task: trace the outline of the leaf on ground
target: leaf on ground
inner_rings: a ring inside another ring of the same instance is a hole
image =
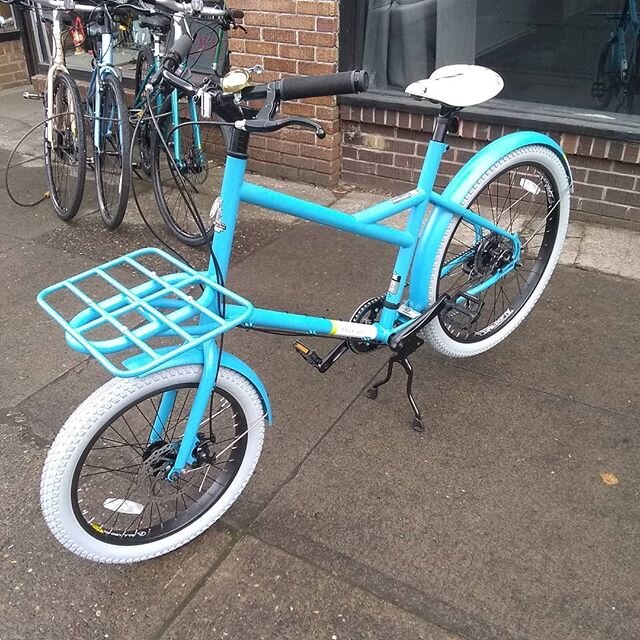
[[[604,484],[608,486],[614,486],[620,483],[618,479],[614,474],[610,473],[600,473],[600,476]]]

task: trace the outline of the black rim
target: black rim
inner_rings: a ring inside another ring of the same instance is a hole
[[[208,234],[212,232],[212,223],[209,214],[212,203],[220,192],[226,152],[224,138],[220,125],[184,125],[179,128],[180,136],[180,161],[174,163],[176,152],[172,135],[168,135],[172,129],[170,105],[165,105],[161,124],[168,150],[159,139],[155,143],[154,189],[159,199],[169,227],[182,239],[196,243],[202,240],[202,235],[189,207],[189,200],[193,201]],[[183,99],[181,103],[181,124],[190,121],[184,116],[187,106]],[[201,148],[196,145],[195,140],[198,129],[201,139]]]
[[[601,86],[602,94],[595,100],[601,108],[606,108],[609,104],[611,100],[617,80],[613,75],[610,67],[613,62],[613,42],[609,41],[605,46],[601,52],[598,64],[597,76],[596,80]]]
[[[470,316],[449,311],[441,314],[439,321],[445,332],[453,339],[459,342],[471,343],[484,340],[513,320],[536,288],[551,257],[557,236],[560,217],[559,196],[552,180],[545,168],[535,163],[522,163],[511,167],[494,177],[474,199],[468,208],[512,233],[518,233],[522,246],[521,258],[517,266],[493,285],[475,295],[483,303],[482,310],[472,323],[464,327]],[[513,253],[512,243],[483,228],[481,238],[470,223],[460,218],[448,243],[440,268],[441,276],[438,283],[437,294],[467,292],[494,277],[497,270],[509,263]],[[474,306],[466,301],[471,311]]]
[[[80,178],[83,165],[80,118],[75,114],[81,114],[81,106],[75,102],[71,88],[62,76],[58,76],[54,81],[53,94],[53,114],[62,114],[51,119],[52,135],[52,143],[45,139],[46,158],[49,170],[51,191],[50,195],[55,205],[63,215],[69,214],[74,207],[80,185]]]
[[[113,84],[108,80],[103,84],[100,120],[100,137],[101,151],[95,150],[96,180],[99,199],[103,216],[108,220],[116,219],[121,204],[123,175],[123,143],[122,128],[125,124],[122,119],[127,117],[121,112],[120,105]]]
[[[127,407],[105,425],[84,450],[74,472],[71,489],[72,504],[75,516],[84,530],[101,541],[119,545],[134,545],[148,543],[174,534],[196,520],[217,503],[237,474],[245,455],[248,440],[246,419],[237,401],[224,391],[216,389],[209,404],[208,417],[201,423],[196,454],[199,460],[174,482],[165,480],[163,469],[171,465],[185,425],[197,385],[193,383],[168,387],[150,394]],[[175,391],[177,396],[160,442],[148,446],[148,439],[163,393]]]

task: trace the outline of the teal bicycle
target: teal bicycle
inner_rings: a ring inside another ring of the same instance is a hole
[[[263,85],[239,87],[231,94],[207,83],[199,88],[164,68],[161,82],[192,96],[207,94],[213,106],[237,108],[220,196],[210,209],[215,225],[208,270],[198,271],[156,248],[138,250],[45,289],[37,301],[65,329],[68,345],[97,359],[115,377],[85,400],[62,427],[47,456],[41,483],[41,503],[48,526],[63,546],[83,557],[105,563],[129,563],[155,557],[182,546],[216,522],[237,499],[255,469],[272,412],[266,387],[249,365],[223,349],[222,336],[234,327],[337,339],[337,345],[323,357],[297,340],[294,347],[308,364],[324,374],[346,353],[359,354],[386,347],[391,352],[386,376],[367,391],[373,399],[398,365],[405,370],[414,429],[424,429],[424,419],[412,394],[413,370],[409,359],[426,341],[439,352],[455,357],[474,356],[500,343],[521,323],[539,299],[557,263],[568,224],[571,172],[561,148],[549,137],[533,132],[513,133],[490,144],[468,161],[440,195],[432,190],[441,160],[448,148],[445,140],[461,108],[488,100],[502,89],[502,79],[488,68],[454,64],[407,88],[415,98],[442,104],[416,189],[351,215],[256,185],[245,178],[250,135],[270,133],[291,126],[308,128],[321,138],[326,133],[318,123],[305,118],[276,117],[281,101],[360,92],[368,87],[368,75],[358,71],[306,78],[288,78]],[[263,207],[398,247],[387,290],[364,302],[347,321],[257,307],[225,285],[240,202]],[[382,222],[406,210],[409,216],[403,230],[386,226]],[[192,43],[177,41],[173,53],[184,58]],[[263,104],[257,113],[243,110],[246,102]]]
[[[592,86],[592,95],[601,109],[607,109],[615,96],[617,102],[616,111],[624,107],[628,113],[632,113],[635,95],[640,88],[640,17],[638,11],[637,0],[625,0],[622,10],[618,12],[597,12],[592,15],[603,16],[614,23],[610,36],[600,53],[596,75],[596,79]]]
[[[142,119],[138,128],[139,167],[151,180],[158,209],[170,231],[182,242],[189,245],[200,245],[210,240],[213,231],[209,224],[207,237],[203,238],[190,215],[181,205],[181,201],[172,195],[177,173],[192,187],[192,196],[202,204],[209,203],[219,193],[226,149],[229,141],[228,128],[205,126],[199,124],[199,111],[194,99],[173,89],[168,96],[157,95],[152,106],[161,124],[159,133],[148,113],[146,88],[160,69],[165,45],[169,36],[178,41],[183,33],[194,34],[196,41],[196,51],[192,53],[191,61],[196,61],[209,49],[213,49],[213,59],[208,72],[219,78],[230,69],[224,34],[236,26],[236,21],[244,15],[241,11],[227,9],[222,1],[217,1],[197,11],[182,4],[178,11],[171,0],[158,0],[155,7],[172,9],[170,14],[158,11],[139,17],[139,27],[149,29],[153,40],[153,47],[143,46],[138,53],[136,68],[136,92],[132,112]],[[187,65],[184,72],[190,73]]]

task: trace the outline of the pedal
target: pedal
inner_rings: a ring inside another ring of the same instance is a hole
[[[299,341],[295,341],[293,345],[295,350],[310,364],[318,369],[322,364],[322,359],[316,352],[305,345]]]
[[[443,314],[443,320],[456,329],[463,331],[469,328],[479,317],[485,302],[480,299],[464,292],[458,292],[450,297],[449,301],[445,305],[445,310]],[[462,298],[465,302],[458,302]]]
[[[41,100],[44,98],[44,94],[39,92],[31,92],[25,91],[22,95],[23,98],[29,100]]]

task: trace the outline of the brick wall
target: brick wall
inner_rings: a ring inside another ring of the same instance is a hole
[[[339,180],[375,190],[399,193],[415,184],[433,126],[433,117],[386,109],[344,106],[339,109],[334,98],[321,98],[283,104],[283,113],[314,118],[322,122],[328,133],[326,140],[318,141],[311,132],[288,129],[271,136],[253,136],[250,169],[263,174],[334,186]],[[266,69],[260,80],[267,81],[287,75],[315,75],[337,71],[339,21],[337,0],[243,0],[247,33],[236,31],[231,36],[232,65],[247,67],[260,63]],[[563,146],[573,170],[575,190],[572,200],[572,209],[577,218],[620,223],[640,229],[640,145],[552,131],[548,133]],[[443,162],[437,184],[442,187],[470,156],[490,141],[516,130],[512,127],[477,123],[465,118],[458,136],[450,136],[451,150]]]
[[[19,40],[8,41],[0,42],[0,89],[8,88],[22,85],[28,83],[28,76],[25,58],[21,41]]]
[[[345,182],[393,193],[400,193],[415,185],[421,168],[427,142],[433,129],[433,116],[366,107],[341,106],[343,140],[342,157],[342,178]],[[562,145],[573,171],[575,190],[572,200],[572,210],[577,218],[593,221],[622,223],[640,229],[640,144],[555,132],[546,132]],[[490,141],[517,129],[511,127],[478,123],[463,118],[459,135],[449,135],[451,149],[442,163],[437,185],[442,187],[471,156]]]
[[[338,0],[244,0],[237,3],[245,12],[244,25],[248,33],[237,30],[230,35],[231,65],[245,67],[261,64],[265,70],[263,76],[253,76],[256,81],[266,82],[288,75],[315,75],[336,72],[338,56]],[[326,138],[319,141],[311,131],[288,129],[274,135],[252,137],[250,169],[264,174],[332,186],[338,182],[340,173],[340,146],[341,142],[339,112],[335,98],[316,98],[284,103],[281,113],[313,118],[321,122],[327,132]]]

